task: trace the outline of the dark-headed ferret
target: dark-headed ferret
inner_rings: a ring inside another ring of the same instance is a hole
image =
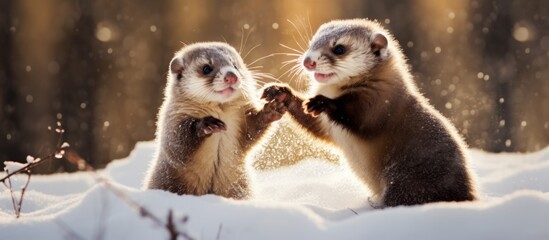
[[[237,199],[245,198],[249,195],[248,178],[246,173],[245,154],[264,134],[273,121],[280,119],[285,110],[284,104],[277,102],[266,103],[261,111],[256,109],[258,98],[255,87],[256,83],[240,56],[234,48],[224,43],[209,42],[189,45],[177,52],[170,64],[164,101],[159,111],[156,136],[158,144],[156,156],[151,165],[145,184],[145,188],[166,190],[178,194],[191,194],[195,195],[214,194]]]
[[[287,86],[275,85],[266,88],[262,96],[268,100],[275,99],[285,103],[289,112],[297,122],[315,136],[333,143],[341,148],[352,170],[372,191],[376,207],[421,204],[440,201],[467,201],[476,199],[475,187],[468,169],[464,143],[451,123],[432,107],[416,88],[400,48],[389,32],[377,23],[369,20],[356,19],[333,21],[322,25],[311,39],[309,49],[302,57],[303,66],[317,82],[312,89],[312,98],[305,100]]]

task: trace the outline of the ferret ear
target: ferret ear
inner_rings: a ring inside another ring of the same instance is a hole
[[[371,36],[371,48],[373,53],[378,57],[385,58],[387,55],[387,49],[388,41],[386,37],[382,34],[378,33],[376,33]]]
[[[183,66],[183,65],[180,59],[176,57],[175,58],[174,57],[170,63],[169,69],[171,73],[176,74],[177,74],[177,78],[179,81],[182,77],[182,73],[184,69]]]

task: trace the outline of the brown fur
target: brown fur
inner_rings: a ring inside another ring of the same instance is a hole
[[[267,103],[262,110],[256,110],[255,82],[236,51],[225,43],[200,43],[187,46],[177,53],[170,66],[170,72],[165,93],[165,99],[158,114],[157,134],[158,150],[145,183],[146,189],[161,189],[180,194],[191,194],[195,195],[214,194],[239,199],[248,197],[250,193],[244,158],[246,154],[265,133],[272,122],[279,119],[284,111],[283,105],[275,102]],[[227,99],[216,97],[210,90],[216,86],[218,79],[224,77],[221,69],[230,69],[238,75],[241,82],[240,91],[237,95]],[[212,65],[213,73],[206,75],[201,73],[204,64]]]
[[[440,201],[464,201],[476,199],[475,188],[467,166],[467,158],[464,152],[466,147],[455,129],[446,118],[436,111],[416,89],[400,49],[390,34],[377,23],[367,20],[342,20],[328,23],[321,26],[311,41],[311,46],[305,57],[313,56],[318,63],[316,70],[336,73],[326,83],[315,86],[312,92],[314,97],[307,100],[285,85],[272,85],[264,90],[263,97],[283,102],[288,106],[288,110],[295,120],[315,136],[332,143],[342,149],[352,170],[372,190],[378,207],[421,204]],[[332,49],[339,44],[346,46],[348,51],[340,55],[334,54]]]

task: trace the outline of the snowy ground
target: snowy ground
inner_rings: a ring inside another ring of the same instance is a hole
[[[475,150],[471,151],[472,165],[482,192],[482,200],[471,203],[439,203],[413,207],[402,207],[380,210],[372,210],[366,202],[368,192],[347,171],[345,167],[319,160],[304,160],[294,166],[254,173],[255,198],[247,201],[236,201],[210,195],[201,197],[176,195],[161,191],[142,191],[140,187],[148,162],[154,151],[153,143],[139,143],[128,159],[112,162],[101,174],[108,178],[134,200],[159,216],[165,216],[170,208],[178,219],[188,215],[188,220],[185,224],[177,223],[180,228],[196,239],[549,239],[549,148],[530,154],[490,154]],[[166,230],[156,226],[150,221],[139,216],[136,212],[101,185],[96,184],[94,178],[88,173],[76,173],[45,176],[33,176],[24,203],[21,218],[15,219],[9,194],[4,187],[0,193],[0,239],[168,239]]]

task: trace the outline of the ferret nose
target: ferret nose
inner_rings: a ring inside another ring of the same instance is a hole
[[[305,59],[303,63],[304,67],[309,70],[314,70],[316,67],[316,62],[314,61],[309,57],[305,58]]]
[[[230,72],[227,72],[224,78],[224,82],[228,84],[233,84],[237,82],[238,80],[238,78],[235,73],[228,71]]]

